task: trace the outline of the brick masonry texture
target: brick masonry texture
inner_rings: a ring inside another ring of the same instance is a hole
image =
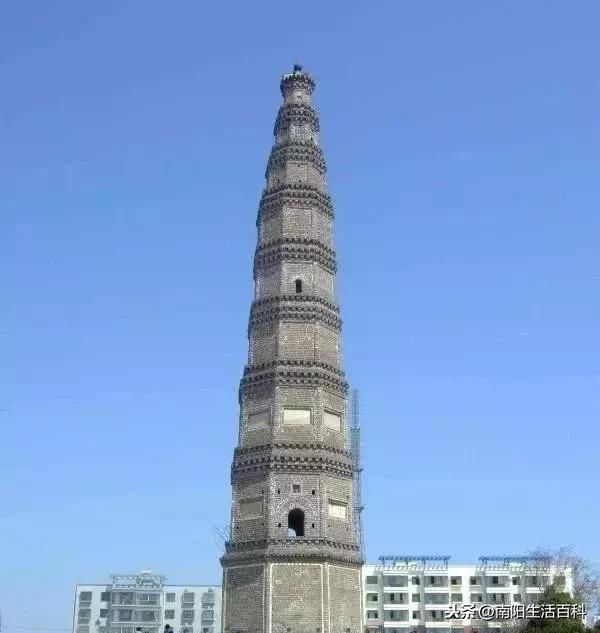
[[[257,241],[253,270],[255,292],[248,325],[248,359],[240,385],[239,437],[231,469],[232,503],[230,535],[223,558],[223,633],[359,633],[362,628],[361,558],[353,518],[353,471],[348,439],[347,387],[341,363],[341,324],[335,286],[337,266],[333,240],[333,207],[326,191],[326,166],[319,144],[319,118],[310,101],[315,82],[304,72],[299,69],[283,77],[281,87],[284,100],[274,126],[275,141],[268,161],[257,219]]]

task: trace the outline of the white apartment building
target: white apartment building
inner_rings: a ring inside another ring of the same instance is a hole
[[[367,631],[385,633],[477,633],[484,630],[488,633],[499,630],[504,621],[488,621],[465,618],[446,619],[446,610],[464,605],[525,605],[538,602],[548,584],[555,583],[568,593],[572,593],[572,574],[570,568],[556,568],[548,558],[512,557],[481,557],[477,565],[450,565],[448,556],[381,556],[378,564],[363,566],[364,620]]]
[[[135,633],[137,629],[143,633],[163,633],[167,624],[174,633],[221,633],[221,588],[216,585],[167,585],[166,577],[148,572],[142,572],[138,574],[112,576],[111,582],[104,584],[80,584],[76,586],[73,619],[73,633]]]

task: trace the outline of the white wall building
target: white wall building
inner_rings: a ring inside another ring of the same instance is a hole
[[[538,602],[548,584],[555,583],[568,593],[572,593],[572,574],[569,568],[557,568],[546,558],[510,557],[480,557],[478,565],[450,565],[448,557],[389,557],[381,556],[378,564],[363,566],[364,620],[367,630],[388,633],[477,633],[485,629],[486,633],[500,629],[503,622],[463,618],[447,619],[446,611],[454,605],[525,605]]]
[[[221,588],[216,585],[167,585],[165,577],[147,572],[131,575],[115,575],[109,584],[80,584],[76,586],[73,621],[73,633],[135,633],[138,628],[144,633],[163,633],[165,625],[169,624],[174,633],[221,633]]]

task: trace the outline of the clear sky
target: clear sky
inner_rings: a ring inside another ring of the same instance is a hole
[[[237,389],[245,358],[256,212],[278,106],[280,75],[298,60],[315,76],[330,189],[336,203],[340,301],[344,319],[344,359],[349,381],[360,390],[365,474],[365,525],[368,558],[384,553],[448,553],[455,562],[471,562],[484,553],[525,553],[533,548],[572,545],[583,556],[600,564],[599,450],[600,438],[600,159],[599,2],[590,1],[259,2],[4,0],[0,7],[0,487],[0,599],[5,633],[31,633],[70,628],[74,583],[106,581],[111,573],[154,569],[174,583],[218,583],[220,546],[214,530],[229,521],[229,472],[238,416]]]

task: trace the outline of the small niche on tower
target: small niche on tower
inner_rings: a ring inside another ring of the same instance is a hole
[[[302,280],[300,279],[296,279],[295,282],[295,290],[296,294],[301,294],[302,292]]]

